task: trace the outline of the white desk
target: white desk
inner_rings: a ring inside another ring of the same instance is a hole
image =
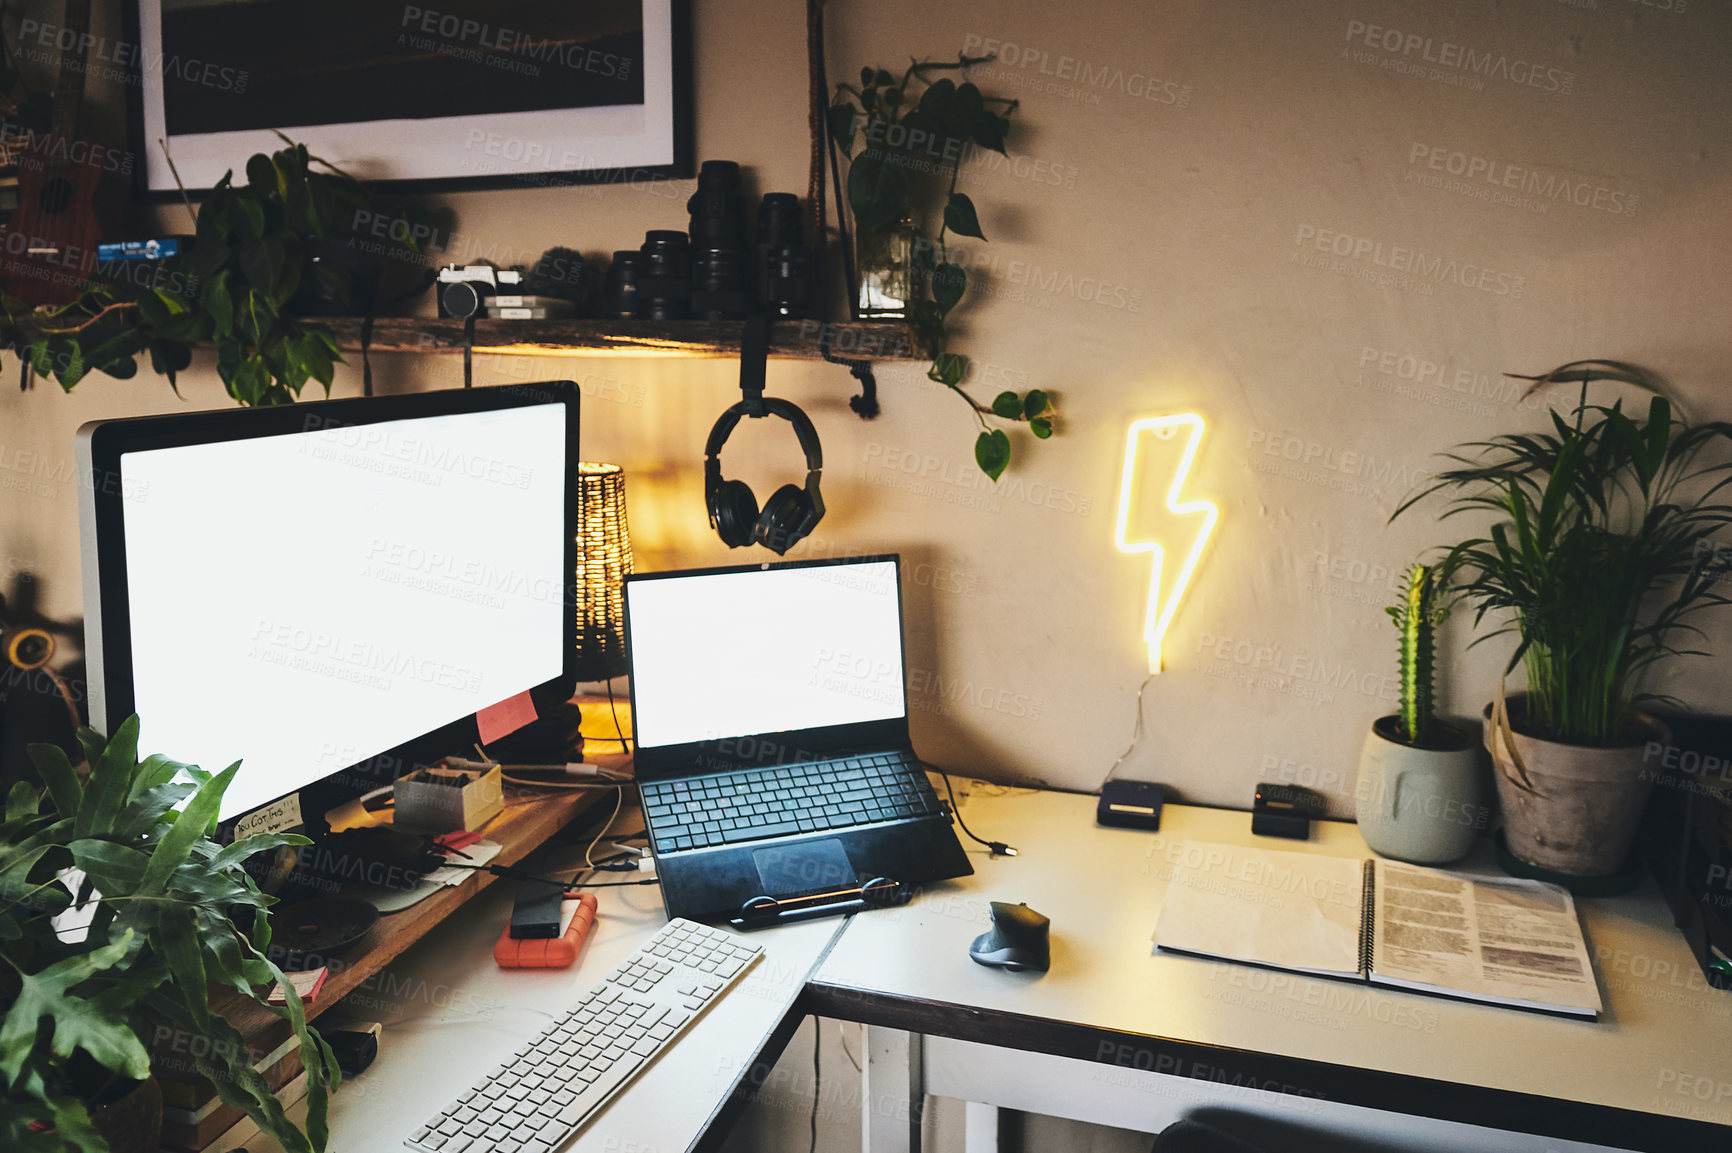
[[[903,1050],[881,1032],[869,1047],[879,1091],[912,1090],[1154,1132],[1197,1108],[1220,1108],[1400,1140],[1404,1148],[1720,1150],[1732,1149],[1732,994],[1706,988],[1652,883],[1628,897],[1580,901],[1591,951],[1598,953],[1607,1012],[1592,1023],[1152,952],[1150,941],[1168,875],[1167,849],[1186,838],[1355,857],[1370,856],[1352,823],[1319,822],[1309,843],[1250,837],[1248,813],[1168,806],[1160,833],[1098,828],[1093,821],[1094,797],[977,788],[962,813],[976,834],[1017,846],[1018,858],[975,857],[976,875],[930,887],[908,907],[855,916],[814,978],[804,1005],[809,1011],[927,1038]],[[971,939],[986,928],[991,900],[1022,901],[1052,918],[1052,969],[1046,974],[1012,974],[979,966],[966,956]],[[869,1149],[907,1149],[918,1140],[893,1108],[868,1110]]]
[[[991,1126],[990,1107],[1005,1107],[1155,1132],[1180,1117],[1216,1109],[1423,1150],[1575,1153],[1603,1149],[1723,1152],[1732,1147],[1732,994],[1707,989],[1652,887],[1627,897],[1581,901],[1590,947],[1599,955],[1606,1014],[1596,1024],[1152,952],[1150,938],[1165,887],[1167,849],[1188,838],[1359,857],[1367,852],[1351,823],[1319,822],[1309,843],[1249,837],[1249,814],[1169,805],[1159,834],[1096,827],[1094,797],[976,787],[963,812],[975,832],[1019,847],[1016,859],[972,853],[976,875],[931,886],[909,906],[756,933],[768,956],[567,1147],[580,1153],[638,1153],[713,1148],[807,1013],[868,1025],[864,1112],[869,1153],[915,1153],[925,1093],[985,1104],[969,1116]],[[332,1153],[389,1153],[424,1118],[524,1042],[665,921],[655,888],[600,889],[602,918],[573,971],[499,971],[490,951],[508,916],[510,897],[500,885],[472,901],[347,1001],[354,1009],[388,1023],[377,1062],[331,1100]],[[975,965],[966,947],[987,926],[989,900],[1024,901],[1053,919],[1053,967],[1047,974],[1012,974]],[[248,1153],[278,1153],[273,1144],[253,1139]]]
[[[563,970],[501,970],[490,953],[509,916],[512,886],[500,884],[474,899],[344,1001],[349,1013],[386,1022],[378,1057],[367,1073],[346,1082],[330,1100],[330,1153],[391,1153],[425,1118],[519,1048],[667,921],[657,888],[598,889],[601,915],[574,968]],[[564,1148],[577,1153],[664,1153],[696,1147],[713,1126],[718,1140],[727,1129],[730,1102],[743,1103],[755,1081],[746,1074],[761,1054],[771,1065],[802,1017],[793,1009],[811,971],[844,923],[830,918],[753,934],[767,952],[761,962]],[[262,1136],[244,1142],[248,1153],[280,1153],[280,1146]],[[233,1141],[212,1146],[212,1153],[231,1149]],[[304,1122],[304,1104],[291,1113]]]

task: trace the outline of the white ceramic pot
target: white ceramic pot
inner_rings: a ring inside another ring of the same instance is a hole
[[[1506,846],[1522,862],[1559,873],[1583,877],[1601,877],[1618,873],[1626,864],[1653,781],[1643,770],[1643,742],[1607,747],[1564,745],[1511,730],[1525,775],[1517,769],[1500,726],[1494,723],[1492,704],[1484,712],[1486,746],[1492,755],[1498,796],[1504,814]],[[1667,739],[1663,724],[1644,718],[1645,739]],[[1520,718],[1520,697],[1510,698],[1513,717]]]
[[[1355,794],[1358,828],[1369,846],[1383,856],[1420,864],[1441,864],[1461,859],[1471,850],[1476,833],[1487,823],[1481,797],[1479,751],[1471,734],[1439,721],[1434,747],[1417,747],[1399,740],[1396,716],[1379,718],[1368,734],[1362,754]]]

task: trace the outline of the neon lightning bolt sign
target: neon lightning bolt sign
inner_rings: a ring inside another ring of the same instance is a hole
[[[1118,509],[1116,543],[1121,552],[1153,554],[1144,632],[1151,674],[1162,670],[1161,644],[1216,525],[1220,511],[1214,503],[1202,500],[1183,500],[1181,494],[1186,478],[1192,467],[1205,430],[1203,418],[1195,413],[1146,418],[1133,422],[1128,431]],[[1170,469],[1170,481],[1164,493],[1164,507],[1172,517],[1194,521],[1188,551],[1179,558],[1164,596],[1161,590],[1168,566],[1168,551],[1159,539],[1132,539],[1128,532],[1131,507],[1140,472],[1148,472],[1151,482],[1167,478],[1170,466],[1145,464],[1139,467],[1139,447],[1147,434],[1167,441],[1184,431],[1189,436],[1176,467]]]

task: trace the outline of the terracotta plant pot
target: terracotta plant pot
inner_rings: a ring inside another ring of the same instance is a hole
[[[1383,856],[1421,864],[1442,864],[1463,858],[1472,848],[1475,835],[1485,824],[1480,792],[1480,751],[1469,732],[1439,721],[1431,746],[1414,746],[1400,740],[1397,716],[1380,717],[1368,734],[1362,755],[1355,793],[1358,828],[1369,846]]]
[[[135,1084],[130,1091],[110,1103],[90,1106],[89,1110],[93,1126],[107,1141],[112,1153],[155,1153],[158,1147],[163,1119],[163,1099],[160,1085],[153,1076]]]
[[[1569,745],[1527,735],[1512,728],[1515,750],[1526,770],[1525,780],[1510,755],[1501,726],[1494,724],[1492,704],[1484,709],[1485,743],[1493,761],[1497,791],[1504,815],[1506,847],[1520,861],[1554,872],[1578,877],[1605,877],[1618,873],[1627,861],[1652,783],[1642,771],[1643,741],[1608,747]],[[1644,717],[1645,739],[1666,739],[1664,725]],[[1520,720],[1520,697],[1510,698],[1511,717]]]

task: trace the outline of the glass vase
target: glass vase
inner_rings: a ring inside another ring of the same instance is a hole
[[[905,218],[879,228],[858,230],[856,237],[856,311],[860,319],[905,320],[911,318],[915,296],[915,278],[913,258],[916,229],[911,219]]]

